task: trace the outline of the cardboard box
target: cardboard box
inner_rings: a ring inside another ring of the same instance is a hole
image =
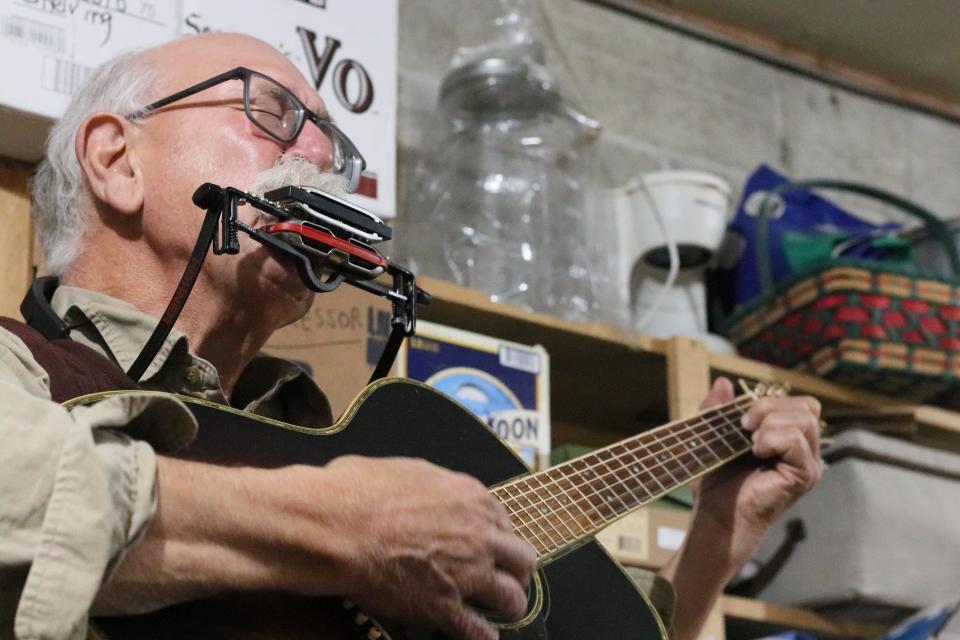
[[[698,637],[698,640],[725,640],[726,636],[725,625],[725,619],[722,604],[722,597],[713,607]]]
[[[422,381],[443,391],[472,411],[500,435],[529,466],[538,469],[548,466],[550,447],[549,387],[549,359],[544,347],[523,345],[428,322],[419,322],[417,335],[407,342],[398,357],[397,370],[399,375]]]
[[[628,515],[612,524],[598,533],[596,538],[621,564],[657,569],[663,566],[681,546],[690,522],[690,511],[654,506],[648,506]]]
[[[273,355],[297,361],[313,376],[330,401],[334,417],[339,416],[366,385],[389,335],[391,312],[389,301],[348,285],[342,285],[336,291],[317,295],[311,309],[302,320],[275,333],[263,350]]]

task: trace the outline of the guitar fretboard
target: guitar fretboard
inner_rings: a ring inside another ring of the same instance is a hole
[[[496,488],[493,493],[507,509],[516,532],[534,546],[541,558],[557,554],[626,514],[750,450],[751,444],[750,434],[742,428],[740,420],[754,400],[749,396],[742,397],[704,412],[692,418],[676,421],[543,471],[523,477]]]

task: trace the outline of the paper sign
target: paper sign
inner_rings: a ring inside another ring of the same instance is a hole
[[[0,69],[0,104],[21,111],[51,118],[60,117],[78,88],[92,69],[125,50],[146,47],[169,40],[177,33],[178,17],[177,0],[0,0],[0,49],[4,61]]]
[[[275,46],[295,64],[319,92],[333,118],[358,147],[368,163],[358,194],[349,198],[383,217],[394,217],[396,212],[396,136],[398,0],[371,0],[361,3],[351,0],[286,0],[231,2],[220,0],[184,0],[181,32],[187,34],[214,31],[232,31],[254,35]]]

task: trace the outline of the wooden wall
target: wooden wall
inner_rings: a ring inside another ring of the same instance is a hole
[[[27,180],[33,170],[31,166],[11,161],[0,159],[0,315],[19,318],[19,303],[32,277],[33,265],[33,238],[27,184]]]

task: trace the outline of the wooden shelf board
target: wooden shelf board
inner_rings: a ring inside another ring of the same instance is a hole
[[[804,630],[829,637],[849,639],[872,638],[880,636],[888,629],[887,625],[825,615],[805,609],[801,609],[734,596],[723,596],[722,606],[724,614],[728,620],[738,620],[755,623],[772,628]]]
[[[859,409],[901,414],[917,424],[916,441],[960,451],[960,413],[929,406],[903,405],[901,400],[840,385],[808,375],[728,354],[704,353],[689,371],[668,370],[668,355],[677,360],[677,353],[686,362],[696,345],[679,345],[676,340],[662,340],[605,324],[584,324],[491,302],[486,294],[430,278],[420,278],[419,283],[434,296],[433,302],[421,310],[424,319],[521,343],[544,345],[551,359],[551,408],[555,445],[573,442],[598,446],[643,429],[667,422],[669,410],[689,413],[690,397],[668,397],[668,379],[673,375],[675,388],[689,378],[688,386],[700,389],[699,369],[708,366],[713,374],[756,381],[790,382],[795,392],[812,394],[823,402],[826,412]]]
[[[667,422],[665,342],[633,333],[610,325],[573,323],[551,316],[491,302],[485,294],[428,278],[420,278],[417,282],[433,296],[433,301],[420,312],[423,319],[525,344],[541,344],[547,349],[551,363],[551,422],[570,428],[554,430],[554,445],[569,442],[566,438],[585,433],[584,428],[595,430],[601,437],[593,437],[588,444],[600,445],[628,434]]]
[[[0,160],[0,222],[4,229],[3,245],[0,251],[0,315],[20,318],[19,305],[32,277],[32,260],[33,238],[29,199],[26,186],[32,167],[11,161]]]
[[[790,383],[794,393],[805,393],[815,396],[826,406],[849,406],[876,407],[895,406],[903,402],[889,397],[852,388],[827,381],[813,376],[792,371],[768,364],[731,355],[713,353],[710,357],[710,364],[714,371],[727,376],[745,378],[751,380],[786,382]]]

